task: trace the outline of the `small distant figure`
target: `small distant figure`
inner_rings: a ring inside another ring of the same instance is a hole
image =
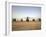
[[[21,19],[21,22],[23,22],[23,19]]]
[[[16,19],[14,19],[12,20],[16,22]]]
[[[31,20],[34,21],[35,21],[35,19]]]
[[[40,17],[38,20],[41,21]]]
[[[29,17],[28,18],[27,16],[26,21],[29,22]]]

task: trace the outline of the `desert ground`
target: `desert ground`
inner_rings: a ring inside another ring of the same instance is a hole
[[[27,22],[22,21],[24,22],[19,21],[15,22],[16,21],[12,22],[12,31],[16,31],[23,30],[40,30],[41,28],[41,22],[37,21],[33,21]]]

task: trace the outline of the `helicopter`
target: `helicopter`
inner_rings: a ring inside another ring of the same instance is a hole
[[[31,18],[27,16],[28,17],[24,17],[24,20],[25,18],[28,23],[30,18],[31,19],[33,18]]]

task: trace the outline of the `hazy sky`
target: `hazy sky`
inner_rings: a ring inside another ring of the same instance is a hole
[[[41,16],[41,7],[37,7],[27,6],[12,6],[12,16],[13,14],[12,18],[23,18],[28,16],[29,17],[35,17],[40,18]]]

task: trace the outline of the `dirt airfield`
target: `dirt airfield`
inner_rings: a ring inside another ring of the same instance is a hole
[[[17,22],[12,22],[12,31],[16,31],[23,30],[40,30],[41,28],[41,22],[37,21],[32,21],[28,22],[22,21],[24,22],[19,21]]]

